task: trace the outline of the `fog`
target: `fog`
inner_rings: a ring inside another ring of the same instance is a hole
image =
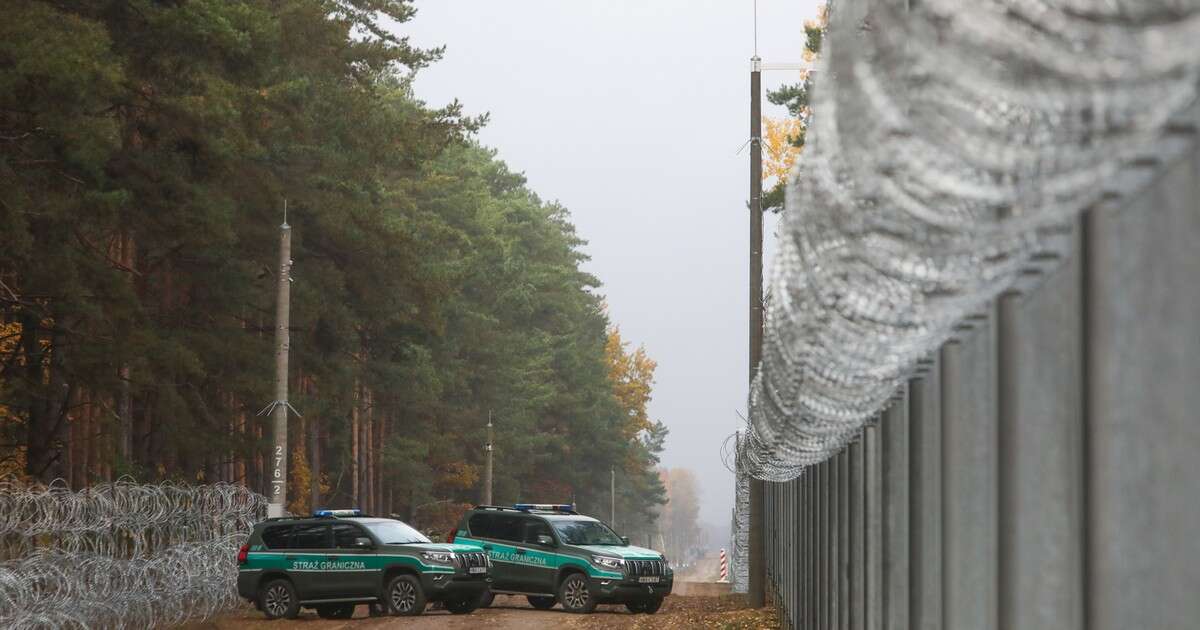
[[[748,197],[749,61],[754,49],[753,0],[417,0],[418,16],[400,29],[420,46],[446,46],[445,59],[418,74],[417,96],[436,107],[458,98],[470,113],[490,112],[491,122],[479,135],[544,198],[568,206],[591,259],[585,268],[600,278],[612,318],[626,340],[643,345],[658,364],[651,415],[671,428],[662,465],[693,469],[701,485],[701,520],[716,526],[728,526],[734,481],[719,459],[721,441],[740,427],[747,396]],[[803,20],[816,16],[817,0],[758,0],[758,52],[768,62],[799,62],[803,49]],[[795,81],[796,76],[781,72],[764,75],[765,88]],[[774,220],[768,220],[767,251],[770,256]],[[765,105],[765,113],[781,117],[783,109]]]

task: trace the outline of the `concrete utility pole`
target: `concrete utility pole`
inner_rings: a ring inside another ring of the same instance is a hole
[[[486,505],[492,505],[493,497],[493,445],[494,437],[493,430],[492,413],[490,409],[487,427],[487,442],[485,448],[484,488],[482,504]]]
[[[616,527],[615,514],[615,468],[610,468],[610,527]]]
[[[763,331],[763,242],[761,108],[761,60],[756,54],[751,60],[751,81],[750,212],[750,276],[749,383],[753,384],[761,359]],[[765,605],[766,588],[764,530],[765,482],[751,478],[749,484],[749,568],[748,602],[751,607],[761,607]]]
[[[286,199],[284,209],[284,221],[280,228],[280,257],[277,298],[276,355],[276,377],[275,400],[272,405],[274,442],[272,454],[273,469],[271,479],[271,492],[268,513],[269,518],[284,516],[286,503],[288,394],[288,369],[290,338],[290,285],[292,280],[290,274],[292,263],[290,252],[291,246],[291,228],[286,219]]]

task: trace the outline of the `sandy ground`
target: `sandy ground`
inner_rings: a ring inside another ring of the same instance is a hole
[[[343,621],[320,620],[313,612],[307,612],[294,621],[267,621],[252,607],[212,621],[186,626],[186,630],[341,630],[397,629],[460,630],[478,628],[489,630],[529,630],[552,628],[589,630],[630,629],[660,629],[709,628],[723,630],[778,629],[778,624],[768,610],[746,610],[737,597],[706,597],[672,596],[665,601],[662,609],[655,615],[633,615],[622,606],[601,606],[592,615],[575,615],[556,609],[549,611],[533,610],[522,598],[499,596],[492,607],[466,615],[452,615],[443,611],[428,610],[421,617],[405,618],[390,617],[370,618],[366,616],[366,607],[360,606],[354,619]]]

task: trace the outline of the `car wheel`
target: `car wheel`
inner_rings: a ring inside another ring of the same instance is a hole
[[[646,610],[646,602],[642,600],[626,602],[625,606],[630,613],[637,614],[644,613]]]
[[[275,619],[282,618],[293,619],[298,616],[300,609],[299,599],[294,587],[290,581],[282,579],[278,579],[268,582],[259,592],[259,607],[268,619]]]
[[[477,604],[477,608],[487,608],[491,606],[495,598],[495,594],[489,590],[484,592],[481,596]]]
[[[325,619],[348,619],[352,618],[355,611],[355,605],[351,604],[336,604],[334,605],[327,605],[317,606],[316,610],[319,617]]]
[[[544,596],[532,596],[527,596],[528,603],[534,608],[541,610],[548,610],[554,607],[557,602],[556,597]]]
[[[426,605],[426,599],[418,579],[410,575],[399,575],[390,581],[386,590],[386,604],[390,613],[397,616],[414,616],[419,615],[423,612]]]
[[[447,600],[445,603],[445,608],[451,613],[457,615],[473,613],[477,606],[477,602],[472,599],[460,599],[456,600]]]
[[[660,610],[664,600],[661,598],[654,598],[644,603],[644,607],[642,611],[646,614],[654,614]]]
[[[572,573],[565,578],[560,586],[558,599],[562,604],[565,611],[584,614],[593,612],[597,604],[595,599],[590,592],[588,579],[582,573]]]

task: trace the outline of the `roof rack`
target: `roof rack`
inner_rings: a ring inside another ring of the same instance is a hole
[[[522,513],[553,514],[562,514],[577,515],[573,504],[529,504],[519,503],[512,506],[482,505],[478,505],[473,509],[480,510],[487,510]]]
[[[530,504],[518,503],[512,507],[519,511],[529,513],[539,513],[562,514],[577,515],[574,504]]]

